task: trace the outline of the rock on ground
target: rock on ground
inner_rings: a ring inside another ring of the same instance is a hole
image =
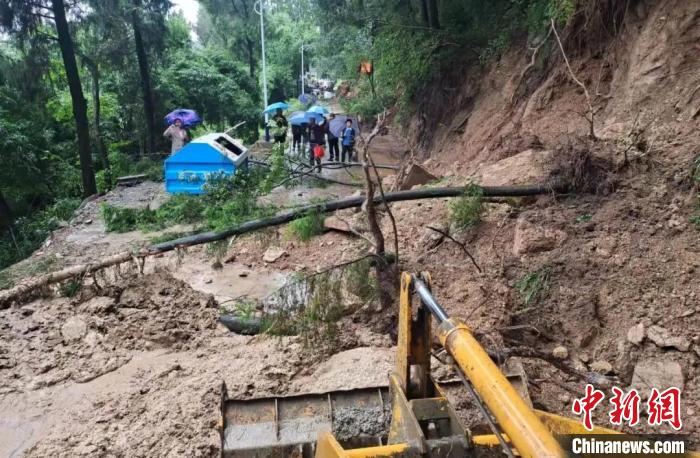
[[[270,247],[264,252],[263,257],[263,261],[270,263],[273,263],[286,254],[285,250],[279,247]]]
[[[655,325],[648,328],[647,333],[647,337],[658,346],[662,348],[675,348],[680,351],[685,352],[689,350],[690,346],[690,340],[682,336],[677,336],[671,335],[670,331],[660,326]]]
[[[487,186],[508,186],[522,184],[529,184],[543,182],[550,172],[552,154],[550,151],[529,149],[510,157],[501,160],[484,168],[481,173],[481,178],[478,183]]]
[[[642,360],[637,363],[634,369],[631,386],[647,394],[653,387],[662,390],[671,387],[676,387],[683,390],[684,384],[684,377],[682,371],[681,365],[677,362],[659,358]]]
[[[513,254],[517,256],[524,254],[549,251],[560,245],[565,241],[567,237],[566,233],[560,230],[549,228],[529,222],[522,216],[517,220],[513,245]]]
[[[627,333],[627,341],[633,344],[638,345],[642,342],[645,336],[645,329],[643,323],[638,323],[638,324],[630,328]]]

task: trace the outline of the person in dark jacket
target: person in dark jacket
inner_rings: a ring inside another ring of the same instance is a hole
[[[352,124],[352,119],[348,118],[345,126],[341,133],[342,145],[342,159],[341,157],[342,162],[346,162],[346,155],[349,162],[353,162],[353,157],[355,141],[356,131]]]
[[[308,134],[309,138],[309,162],[312,167],[316,164],[318,173],[321,173],[321,157],[316,157],[314,151],[317,146],[323,147],[325,144],[325,127],[318,124],[317,125],[315,117],[311,117],[309,120]]]
[[[291,131],[292,129],[292,139],[293,137],[292,149],[294,152],[301,151],[302,145],[302,141],[303,127],[300,125],[292,124]]]
[[[335,114],[331,114],[325,124],[326,129],[326,133],[328,141],[329,151],[329,158],[331,162],[336,161],[340,161],[339,140],[333,133],[330,128],[331,121],[335,118]]]

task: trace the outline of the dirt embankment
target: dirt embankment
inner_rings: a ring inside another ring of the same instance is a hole
[[[694,1],[650,2],[636,2],[612,23],[593,15],[587,28],[577,18],[564,45],[575,73],[587,86],[594,104],[596,141],[588,141],[584,93],[571,79],[552,38],[540,51],[543,61],[523,74],[532,53],[518,46],[482,72],[467,68],[430,88],[407,132],[413,132],[415,156],[446,183],[515,184],[540,180],[557,169],[576,177],[583,156],[603,167],[603,174],[587,177],[588,191],[561,198],[549,197],[490,205],[483,223],[476,228],[452,234],[468,248],[485,272],[478,274],[458,246],[427,229],[427,225],[449,227],[446,203],[400,203],[393,207],[399,221],[402,255],[407,269],[432,271],[435,291],[450,312],[466,320],[484,336],[483,343],[495,351],[525,345],[558,357],[580,370],[606,373],[622,388],[640,387],[644,399],[652,387],[682,386],[683,432],[691,435],[697,448],[700,441],[699,407],[700,301],[697,285],[700,274],[700,237],[689,217],[697,211],[697,189],[692,176],[700,145],[700,93],[698,89],[700,10]],[[525,361],[535,405],[570,416],[572,398],[581,396],[585,382],[532,359]],[[664,431],[647,425],[644,411],[641,424],[631,431]],[[599,424],[609,426],[606,407],[597,412]]]

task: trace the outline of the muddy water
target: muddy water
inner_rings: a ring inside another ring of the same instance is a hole
[[[278,289],[286,282],[287,274],[275,270],[264,268],[251,269],[244,265],[239,263],[224,264],[221,269],[215,269],[211,267],[212,261],[208,259],[189,259],[171,272],[174,277],[186,282],[194,289],[204,293],[213,295],[218,303],[226,302],[244,296],[256,299],[260,299]]]
[[[0,397],[0,456],[12,457],[21,456],[25,449],[52,432],[60,431],[66,424],[74,421],[79,422],[93,409],[93,404],[98,403],[106,397],[121,396],[133,389],[133,379],[146,372],[160,372],[168,368],[185,354],[169,353],[165,348],[156,351],[142,352],[133,356],[130,362],[116,370],[87,383],[61,385],[4,397]]]

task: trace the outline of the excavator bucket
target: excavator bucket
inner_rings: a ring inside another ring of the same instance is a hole
[[[388,387],[369,388],[314,394],[242,400],[230,399],[225,385],[223,385],[221,406],[223,422],[221,433],[223,457],[255,458],[314,457],[315,445],[320,432],[330,432],[345,446],[350,448],[380,445],[387,435],[391,418],[391,409]]]

